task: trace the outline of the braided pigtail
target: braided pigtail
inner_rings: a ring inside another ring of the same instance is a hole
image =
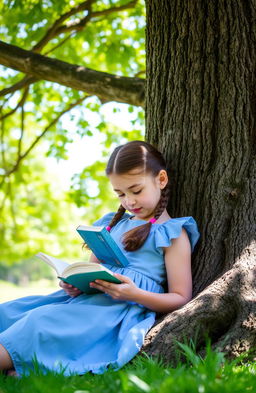
[[[107,228],[110,231],[112,227],[114,227],[120,220],[124,214],[126,210],[122,205],[120,205],[116,213],[113,217]]]
[[[161,192],[161,196],[157,206],[155,212],[154,218],[147,223],[143,225],[137,227],[129,231],[124,234],[123,239],[124,249],[127,251],[134,251],[139,249],[143,245],[147,238],[150,232],[152,224],[159,218],[167,206],[169,197],[169,188],[167,185]]]
[[[122,242],[126,251],[135,251],[139,249],[144,243],[149,235],[152,224],[151,222],[146,223],[148,224],[141,225],[125,233],[123,237]]]
[[[157,206],[156,206],[154,218],[157,220],[161,215],[166,208],[168,204],[169,199],[170,189],[169,184],[167,184],[165,188],[161,191],[161,197],[159,201]]]
[[[110,231],[113,226],[121,219],[126,210],[122,205],[120,205],[117,212],[116,213],[113,217],[111,221],[107,227],[108,230]],[[86,243],[84,242],[82,246],[83,249],[90,250],[90,249]]]

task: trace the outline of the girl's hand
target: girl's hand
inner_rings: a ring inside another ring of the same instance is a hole
[[[114,299],[119,300],[126,300],[135,301],[137,294],[140,290],[134,283],[131,279],[127,277],[120,274],[115,273],[114,276],[119,279],[122,283],[123,284],[118,284],[112,283],[102,280],[95,280],[95,282],[91,282],[90,285],[92,288],[96,288],[105,293],[109,295]]]
[[[79,289],[75,287],[70,284],[66,283],[61,280],[60,279],[59,285],[69,296],[74,297],[75,297],[81,294],[83,292],[79,290]]]

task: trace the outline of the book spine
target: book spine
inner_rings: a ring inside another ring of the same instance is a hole
[[[112,250],[113,251],[111,247],[110,247],[108,243],[104,238],[103,236],[99,234],[98,236],[105,245],[107,249],[108,248],[109,249],[111,254],[112,254]],[[117,266],[121,266],[122,268],[122,264],[121,263],[117,258],[113,257],[113,259],[114,261]]]
[[[124,267],[128,265],[128,261],[127,259],[119,247],[114,240],[111,235],[107,230],[108,229],[104,228],[101,233],[104,238],[106,235],[106,240],[108,244],[108,245],[114,252],[114,253],[118,259],[120,266]]]

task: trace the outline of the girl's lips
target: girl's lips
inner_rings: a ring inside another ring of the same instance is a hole
[[[133,213],[137,213],[142,209],[140,208],[136,209],[133,209],[132,211]]]

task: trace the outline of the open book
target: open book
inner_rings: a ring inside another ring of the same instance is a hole
[[[105,227],[101,226],[89,226],[81,225],[76,229],[80,235],[96,257],[103,263],[107,263],[116,266],[121,267],[129,265],[127,259],[121,250]]]
[[[122,282],[115,277],[111,271],[104,266],[98,263],[86,261],[82,262],[78,262],[70,264],[61,260],[41,252],[35,255],[45,262],[53,268],[54,268],[57,274],[58,278],[76,287],[87,294],[103,293],[94,288],[91,288],[89,284],[97,279],[100,279],[119,284]]]

